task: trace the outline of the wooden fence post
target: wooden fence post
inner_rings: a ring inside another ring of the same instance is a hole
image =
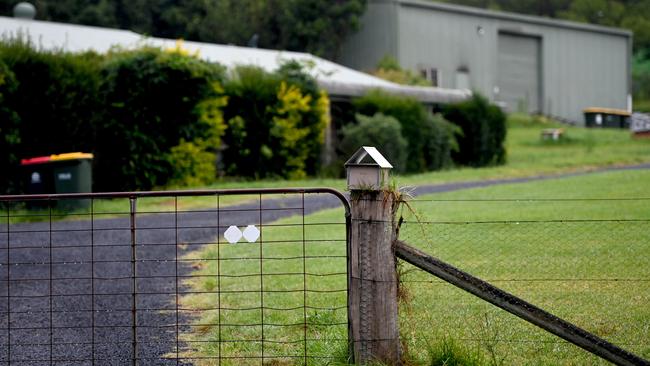
[[[355,363],[362,365],[372,361],[379,361],[389,365],[399,365],[401,360],[398,320],[397,281],[396,262],[393,245],[395,234],[393,218],[394,195],[390,192],[377,190],[351,190],[350,256],[348,305],[350,321],[349,338],[352,343],[352,348]]]

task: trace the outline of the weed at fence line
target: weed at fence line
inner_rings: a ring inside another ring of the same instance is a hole
[[[458,342],[451,338],[444,338],[439,343],[430,345],[427,351],[429,354],[430,363],[426,365],[435,366],[480,366],[488,364],[481,353],[479,349],[471,349],[458,343]],[[496,365],[491,363],[490,362],[490,366]]]

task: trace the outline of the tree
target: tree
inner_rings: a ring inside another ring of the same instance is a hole
[[[348,35],[359,27],[359,20],[365,9],[365,0],[290,0],[286,1],[276,0],[278,2],[284,2],[285,10],[279,14],[278,20],[281,20],[278,24],[281,34],[278,44],[284,49],[308,52],[330,58],[336,58],[340,46]]]
[[[641,50],[650,48],[650,0],[444,0],[447,2],[462,5],[534,15],[565,19],[575,21],[608,26],[625,28],[634,32],[634,46],[635,52]]]
[[[601,0],[574,0],[568,10],[560,13],[560,16],[565,19],[608,26],[619,26],[625,15],[625,5],[619,1]]]
[[[620,24],[621,27],[632,30],[634,33],[634,42],[635,50],[639,51],[645,49],[646,51],[650,50],[650,0],[642,0],[638,1],[626,1],[625,10],[626,13]],[[650,52],[645,52],[646,55],[650,56]]]
[[[171,38],[181,38],[198,41],[242,45],[246,45],[255,34],[259,37],[259,47],[307,52],[334,59],[344,39],[359,27],[359,20],[365,9],[366,0],[149,0],[134,1],[124,0],[39,0],[34,3],[37,8],[37,19],[116,28],[130,29],[143,34]],[[0,0],[0,14],[10,15],[16,0]]]

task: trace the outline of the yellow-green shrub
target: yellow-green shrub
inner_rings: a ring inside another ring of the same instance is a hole
[[[210,183],[215,179],[216,173],[216,157],[214,153],[208,151],[203,147],[198,146],[196,143],[181,140],[180,144],[172,148],[165,158],[169,162],[173,168],[172,174],[168,182],[169,185],[176,186],[193,186],[204,185]]]
[[[229,99],[225,112],[228,128],[225,133],[224,140],[226,147],[223,154],[226,174],[230,175],[259,178],[266,177],[280,177],[292,179],[302,178],[316,173],[319,167],[319,158],[324,136],[325,129],[329,123],[329,100],[326,94],[319,90],[314,80],[305,73],[300,65],[293,63],[284,66],[272,74],[255,67],[240,67],[235,70],[233,78],[226,84],[225,89]]]

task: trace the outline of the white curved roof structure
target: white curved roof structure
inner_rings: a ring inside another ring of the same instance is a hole
[[[239,65],[253,65],[269,71],[277,69],[282,62],[293,60],[312,66],[310,72],[324,89],[332,96],[347,97],[361,96],[373,89],[380,89],[388,93],[412,97],[424,103],[449,103],[467,99],[471,94],[470,90],[460,90],[399,85],[306,53],[282,51],[185,41],[183,48],[207,61],[219,63],[229,68]],[[37,48],[47,50],[61,50],[72,52],[94,51],[98,53],[105,53],[116,47],[128,49],[146,45],[163,48],[172,48],[176,46],[177,40],[147,37],[128,30],[112,29],[79,25],[0,17],[0,34],[4,39],[22,37],[31,41]]]

